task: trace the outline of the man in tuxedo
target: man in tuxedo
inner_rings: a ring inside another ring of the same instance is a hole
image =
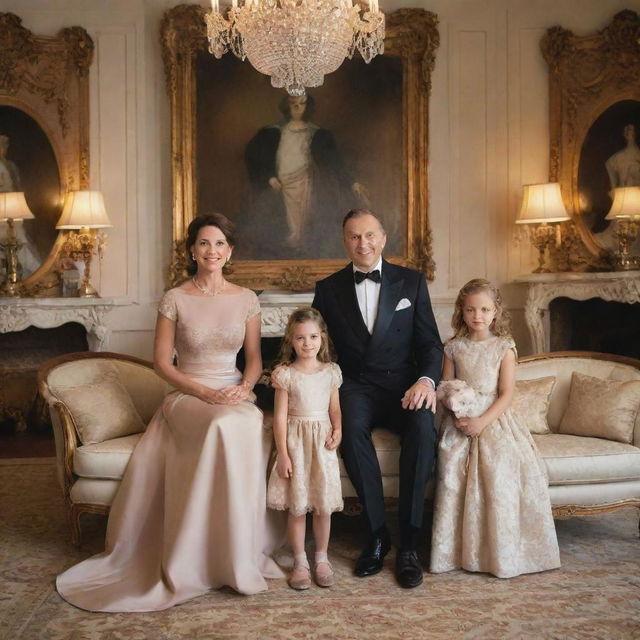
[[[423,582],[422,569],[416,551],[423,514],[425,486],[433,466],[436,436],[434,424],[435,388],[441,374],[442,345],[431,307],[424,276],[416,271],[388,263],[382,257],[387,235],[381,223],[368,209],[354,209],[347,214],[343,223],[344,246],[352,262],[343,269],[316,284],[313,306],[322,313],[336,349],[344,380],[340,393],[343,428],[342,455],[347,472],[363,505],[369,530],[369,538],[355,566],[355,576],[364,577],[378,573],[390,548],[390,536],[386,526],[381,473],[371,436],[373,428],[384,427],[397,431],[401,439],[399,507],[400,543],[396,561],[396,577],[402,587],[415,587]]]

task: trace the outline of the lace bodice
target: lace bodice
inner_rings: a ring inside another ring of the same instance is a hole
[[[473,341],[465,337],[456,338],[446,343],[444,350],[446,355],[453,361],[455,368],[455,377],[465,381],[477,391],[486,395],[493,395],[497,393],[500,364],[507,350],[516,348],[512,338],[493,336],[486,340],[480,341]]]
[[[328,412],[330,397],[332,389],[341,385],[342,379],[340,368],[334,363],[328,363],[319,371],[312,374],[301,372],[290,366],[279,366],[272,372],[272,379],[275,384],[288,392],[288,417],[323,418],[328,418]]]
[[[175,288],[168,291],[160,301],[159,313],[176,322],[175,345],[179,369],[186,373],[204,373],[225,374],[236,370],[235,363],[237,354],[244,341],[246,322],[260,312],[259,304],[256,294],[248,289],[242,289],[241,293],[209,297],[190,295],[180,288]]]

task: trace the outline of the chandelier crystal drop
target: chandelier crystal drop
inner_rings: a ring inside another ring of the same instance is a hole
[[[285,89],[291,96],[305,95],[305,87],[317,87],[323,83],[325,75],[336,70],[347,56],[351,59],[356,49],[367,63],[384,50],[385,21],[377,0],[369,0],[367,5],[353,5],[352,0],[246,0],[241,4],[234,0],[225,17],[219,8],[219,0],[212,0],[212,10],[205,15],[210,52],[218,59],[229,50],[241,60],[247,58],[256,70],[271,77],[272,86]]]

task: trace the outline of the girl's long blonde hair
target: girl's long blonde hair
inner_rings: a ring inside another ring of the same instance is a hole
[[[464,301],[467,296],[476,293],[483,292],[488,294],[492,299],[496,309],[496,315],[490,327],[490,331],[496,336],[511,337],[510,326],[510,314],[502,307],[502,298],[499,289],[489,281],[485,279],[477,278],[469,281],[461,288],[457,297],[451,323],[454,333],[455,338],[468,336],[469,332],[468,328],[463,319],[463,311]]]
[[[310,321],[316,322],[320,330],[322,338],[321,346],[317,355],[317,359],[321,362],[326,363],[335,361],[335,354],[332,343],[329,337],[326,324],[322,316],[319,311],[312,307],[301,307],[292,312],[288,320],[279,354],[274,366],[281,365],[289,365],[294,361],[296,356],[293,346],[293,333],[295,325]]]

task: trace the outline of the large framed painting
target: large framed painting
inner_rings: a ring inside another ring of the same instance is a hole
[[[439,41],[436,15],[424,10],[401,10],[387,16],[385,52],[367,65],[358,57],[347,61],[335,72],[325,77],[323,85],[296,99],[271,86],[270,79],[230,53],[217,60],[208,52],[204,20],[205,8],[185,4],[166,12],[162,26],[162,41],[172,120],[173,212],[174,251],[169,280],[172,285],[184,278],[185,254],[183,244],[187,225],[198,214],[218,211],[235,221],[238,233],[233,280],[254,289],[310,290],[318,279],[332,272],[345,263],[340,222],[348,210],[359,206],[374,211],[384,223],[388,236],[386,255],[391,261],[418,268],[431,280],[435,274],[428,215],[427,165],[428,147],[428,103],[432,70]],[[304,131],[308,141],[302,154],[298,145],[287,147],[285,131]]]
[[[0,13],[0,191],[22,191],[35,218],[16,225],[16,234],[21,246],[18,251],[20,266],[20,296],[60,295],[60,278],[57,261],[64,237],[55,230],[65,192],[89,187],[89,122],[88,71],[93,57],[93,42],[84,29],[77,27],[65,28],[56,36],[37,36],[24,27],[20,18],[12,13]],[[0,223],[0,246],[6,234],[5,224]],[[3,267],[0,271],[0,286],[6,277]]]
[[[605,218],[612,204],[612,189],[621,186],[640,186],[640,17],[635,11],[625,10],[615,15],[610,25],[594,34],[579,37],[559,26],[548,30],[541,44],[543,54],[550,68],[550,138],[551,145],[550,180],[560,182],[567,209],[571,214],[586,251],[582,258],[585,268],[608,268],[610,252],[616,248],[613,224]]]

